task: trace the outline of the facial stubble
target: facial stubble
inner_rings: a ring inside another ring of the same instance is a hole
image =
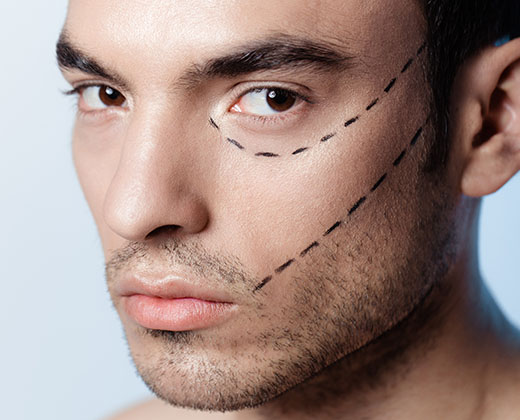
[[[362,382],[359,364],[342,362],[370,358],[362,354],[373,352],[369,345],[384,335],[399,335],[405,319],[417,309],[446,273],[453,259],[453,231],[449,224],[451,209],[449,195],[439,192],[425,200],[418,191],[441,191],[442,182],[437,175],[426,174],[419,168],[412,174],[404,174],[393,183],[393,193],[385,203],[378,202],[377,198],[371,199],[362,213],[356,216],[350,229],[316,253],[284,280],[298,286],[288,295],[288,304],[281,308],[283,321],[271,319],[261,331],[255,329],[255,317],[261,320],[268,293],[251,294],[251,286],[258,281],[237,263],[237,259],[210,255],[200,246],[172,242],[161,247],[173,265],[179,263],[191,266],[205,277],[217,279],[241,296],[249,296],[253,310],[250,317],[251,333],[246,330],[232,338],[205,331],[174,332],[138,330],[143,346],[132,346],[135,337],[128,335],[130,348],[140,375],[151,390],[170,404],[197,409],[226,411],[258,406],[297,387],[304,388],[313,377],[325,375],[326,368],[334,364],[348,367],[341,377],[343,389],[348,389],[349,378],[356,378],[357,389]],[[138,258],[147,259],[147,252],[137,243],[115,255],[107,267],[108,284],[120,268],[130,265]],[[401,223],[408,226],[411,240],[406,249],[396,253],[388,252],[382,242],[389,242],[376,234],[379,228],[390,234]],[[376,229],[363,231],[358,227],[367,213],[379,220]],[[418,219],[401,222],[405,197],[414,201],[407,203],[407,214],[416,214]],[[404,185],[403,179],[413,180],[411,186]],[[250,344],[244,349],[243,342]]]

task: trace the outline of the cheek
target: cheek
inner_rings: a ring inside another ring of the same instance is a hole
[[[122,240],[110,230],[104,221],[103,208],[106,195],[117,168],[120,153],[116,128],[109,131],[87,127],[78,122],[75,126],[72,145],[74,163],[80,184],[98,229],[105,250],[122,246]]]
[[[390,127],[386,124],[360,124],[348,132],[330,139],[330,143],[307,154],[273,162],[257,160],[252,168],[238,168],[238,163],[230,168],[230,174],[237,171],[244,174],[227,193],[223,201],[236,204],[226,207],[226,216],[222,215],[221,220],[234,221],[228,228],[223,230],[231,235],[221,243],[232,243],[235,248],[226,250],[238,256],[261,277],[303,253],[316,242],[330,242],[329,234],[347,221],[348,215],[363,211],[371,193],[378,194],[401,152],[409,143],[417,128],[403,121],[403,127]]]

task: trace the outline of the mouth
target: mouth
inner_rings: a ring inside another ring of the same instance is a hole
[[[116,292],[120,297],[122,309],[131,320],[146,329],[178,332],[182,331],[199,330],[213,327],[226,321],[237,309],[237,305],[230,300],[224,293],[188,282],[185,277],[174,275],[150,277],[136,276],[123,280],[118,286]]]

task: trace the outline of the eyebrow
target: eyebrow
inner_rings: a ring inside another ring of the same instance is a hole
[[[280,34],[238,47],[234,53],[211,59],[202,65],[194,65],[193,69],[187,72],[183,78],[195,80],[203,80],[213,78],[230,78],[260,71],[282,70],[305,67],[313,71],[325,71],[342,70],[348,67],[353,58],[346,54],[340,52],[340,47],[329,42],[312,40],[304,38]]]
[[[59,67],[63,70],[76,70],[94,76],[102,78],[117,85],[123,89],[128,89],[128,84],[125,79],[114,71],[107,68],[98,62],[92,57],[70,41],[68,34],[64,30],[60,35],[56,47],[56,56]]]
[[[353,62],[353,57],[343,52],[341,47],[331,42],[320,40],[313,40],[306,38],[280,34],[235,47],[233,52],[209,60],[203,63],[195,63],[187,69],[179,79],[178,83],[184,86],[192,87],[210,79],[221,78],[231,78],[261,71],[273,71],[288,70],[296,68],[304,68],[308,71],[317,72],[328,72],[345,70]],[[60,36],[56,48],[56,54],[59,67],[65,70],[76,70],[108,80],[123,88],[129,85],[124,78],[112,70],[106,68],[94,58],[90,56],[79,47],[73,44],[65,30]]]

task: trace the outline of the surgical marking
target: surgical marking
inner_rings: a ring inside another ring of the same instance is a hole
[[[371,102],[366,108],[366,111],[370,111],[379,101],[379,98],[377,98]]]
[[[300,148],[296,150],[291,154],[295,155],[300,154],[310,149],[307,147],[302,147],[304,148]]]
[[[227,141],[235,146],[241,150],[245,150],[243,146],[237,141],[233,139],[229,138],[227,138]]]
[[[321,138],[320,142],[326,142],[332,138],[337,134],[335,133],[330,133],[332,134],[325,135],[325,136]]]
[[[338,221],[325,232],[323,236],[327,236],[329,235],[335,230],[342,224],[342,221]]]
[[[381,97],[377,97],[371,101],[369,105],[365,109],[366,112],[371,111],[382,99],[388,95],[395,86],[399,80],[399,76],[400,76],[407,72],[416,61],[416,57],[418,57],[423,53],[427,46],[425,41],[418,49],[415,56],[410,57],[406,62],[402,68],[399,75],[392,78],[388,83],[384,89],[384,95]],[[344,122],[344,128],[348,127],[360,120],[362,115],[358,113],[358,115],[349,119]],[[260,152],[258,153],[254,153],[255,156],[260,157],[281,157],[280,154],[273,152]],[[306,146],[308,147],[300,147],[290,154],[294,156],[311,149],[312,147]],[[326,142],[335,136],[337,133],[332,133],[320,138],[318,144]],[[217,129],[219,129],[219,127],[211,117],[210,119],[210,124]],[[230,143],[236,146],[241,150],[245,150],[245,148],[238,147],[239,142],[236,140]]]
[[[216,123],[211,116],[209,119],[210,124],[215,128],[218,130],[220,130],[219,126]]]
[[[360,116],[356,116],[356,117],[350,119],[343,124],[345,125],[343,126],[348,127],[353,124],[359,120]]]
[[[384,90],[387,93],[389,93],[391,89],[392,89],[395,84],[397,80],[397,78],[393,78]]]
[[[406,149],[405,148],[393,163],[393,166],[398,167],[401,162],[404,157],[405,157],[406,153]]]
[[[373,192],[375,192],[383,183],[386,179],[387,178],[387,174],[385,173],[374,185],[371,189],[370,191]]]
[[[254,290],[254,292],[256,292],[263,288],[266,285],[271,281],[273,277],[271,276],[269,276],[262,280],[262,281]]]
[[[319,242],[316,241],[314,242],[304,250],[300,253],[300,257],[305,257],[312,249],[317,247],[319,246]]]
[[[414,58],[411,58],[404,66],[401,71],[401,74],[403,74],[410,68],[414,61]]]
[[[410,145],[413,146],[415,145],[421,136],[423,130],[422,126],[416,133],[412,139]]]
[[[365,202],[372,193],[379,189],[388,178],[390,172],[385,172],[376,182],[371,188],[368,194],[362,197],[353,205],[345,219],[338,221],[326,231],[323,237],[327,237],[335,230],[346,224],[348,218],[352,216]],[[254,288],[253,293],[258,292],[273,280],[274,276],[280,274],[290,266],[299,262],[294,258],[289,260],[274,271],[274,273],[266,277]],[[422,135],[424,130],[424,125],[428,122],[430,117],[428,117],[422,126],[418,129],[409,143],[410,150],[417,142]],[[320,242],[315,241],[302,251],[299,255],[300,259],[307,257],[311,250],[320,246]],[[394,169],[408,154],[408,149],[404,149],[399,156],[393,163]]]
[[[356,212],[366,200],[367,198],[368,197],[364,196],[360,198],[353,207],[349,210],[348,214],[349,216]]]
[[[255,156],[262,157],[278,157],[281,155],[275,154],[277,153],[265,152],[258,152],[260,153],[256,153]]]
[[[284,271],[296,261],[293,259],[291,259],[276,269],[275,272],[278,274]]]

